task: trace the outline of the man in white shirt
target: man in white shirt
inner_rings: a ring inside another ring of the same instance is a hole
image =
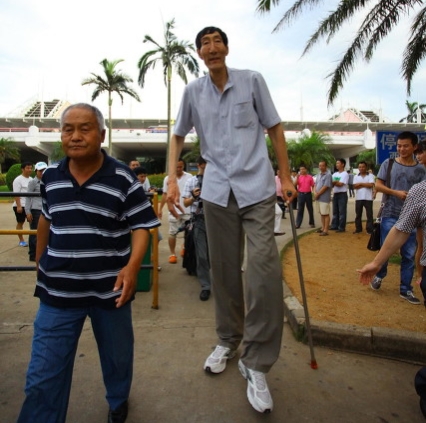
[[[173,264],[177,264],[176,247],[176,237],[185,223],[190,217],[190,211],[189,207],[185,207],[184,204],[183,198],[180,198],[180,208],[175,209],[175,216],[170,211],[168,215],[169,225],[169,237],[168,239],[170,252],[169,263]],[[179,159],[176,168],[176,176],[179,189],[181,193],[184,192],[185,185],[188,180],[192,178],[193,175],[184,171],[185,166],[185,162],[183,159]],[[162,217],[162,209],[167,200],[168,180],[168,176],[166,176],[163,183],[163,193],[158,215],[161,220]],[[181,256],[183,256],[184,251],[182,246]]]
[[[342,157],[336,161],[336,167],[337,171],[332,175],[333,191],[333,216],[331,225],[329,229],[338,232],[345,232],[347,213],[347,207],[348,197],[347,193],[348,185],[348,174],[345,170],[346,161]]]
[[[23,162],[21,165],[21,175],[15,178],[13,182],[13,192],[28,192],[28,185],[31,179],[30,175],[32,171],[32,162]],[[14,199],[13,208],[16,218],[17,224],[16,229],[21,231],[26,220],[25,203],[26,197],[15,197]],[[19,240],[19,246],[23,247],[27,247],[28,243],[24,240],[23,235],[19,234],[18,236]]]
[[[362,161],[358,163],[359,174],[354,177],[354,189],[356,190],[355,209],[356,214],[355,223],[355,228],[354,234],[362,232],[362,214],[363,208],[365,208],[367,220],[366,225],[366,231],[370,234],[373,228],[373,198],[374,176],[367,172],[367,166],[366,162]]]

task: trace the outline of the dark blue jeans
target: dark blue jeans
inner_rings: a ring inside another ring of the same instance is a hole
[[[331,224],[330,229],[334,229],[345,230],[346,224],[347,212],[347,208],[348,196],[346,191],[341,193],[335,193],[333,196],[333,215]]]
[[[117,309],[103,309],[99,307],[63,308],[52,307],[41,302],[34,324],[34,332],[31,358],[28,370],[25,391],[26,397],[17,423],[65,423],[71,386],[74,361],[80,335],[87,316],[91,317],[92,327],[97,342],[104,382],[107,392],[106,397],[111,409],[115,409],[128,399],[132,380],[133,368],[133,349],[134,341],[131,314],[131,302]]]
[[[299,227],[302,223],[304,215],[305,204],[308,211],[309,217],[309,225],[314,225],[313,202],[312,198],[312,194],[310,192],[306,193],[303,193],[299,192],[297,198],[298,202],[297,209],[298,211],[296,219],[296,226]]]
[[[413,278],[415,265],[415,255],[417,246],[416,237],[416,229],[410,235],[406,242],[400,248],[401,259],[400,276],[400,293],[405,293],[413,290],[411,283]],[[398,218],[394,217],[383,217],[381,220],[380,236],[381,234],[381,244],[382,246],[389,232],[395,224]],[[388,262],[386,262],[375,276],[383,279],[387,274],[387,268]]]

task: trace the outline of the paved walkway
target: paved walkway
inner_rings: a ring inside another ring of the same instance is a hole
[[[151,293],[139,293],[133,305],[134,324],[136,341],[134,381],[131,394],[128,423],[250,423],[267,421],[291,423],[310,422],[343,422],[348,423],[381,422],[395,423],[424,421],[418,407],[418,400],[413,387],[413,378],[419,366],[366,355],[341,352],[322,347],[314,347],[319,370],[311,370],[309,347],[295,340],[289,325],[285,325],[281,356],[267,377],[275,402],[275,408],[271,415],[262,415],[253,410],[246,399],[246,385],[237,368],[237,359],[231,360],[224,374],[212,376],[203,373],[202,364],[216,342],[214,323],[213,298],[206,302],[198,301],[199,287],[196,278],[188,275],[180,265],[167,264],[168,249],[166,240],[160,243],[160,258],[161,262],[159,310],[151,309]],[[23,399],[23,389],[32,335],[32,324],[37,307],[37,299],[33,298],[34,272],[0,272],[0,421],[7,423],[15,421]],[[67,423],[106,422],[107,407],[96,347],[88,322],[82,335],[76,358],[73,385]],[[0,236],[0,265],[28,265],[27,249],[18,247],[17,236]],[[0,224],[2,228],[15,228],[11,204],[0,204]],[[288,233],[277,239],[279,249],[291,238],[288,218],[282,221],[282,229]],[[163,235],[167,235],[167,224],[161,228]]]

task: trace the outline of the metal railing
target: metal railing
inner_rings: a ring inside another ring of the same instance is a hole
[[[141,264],[140,269],[143,270],[152,270],[152,309],[159,309],[158,299],[159,281],[159,273],[158,269],[159,263],[158,234],[158,227],[150,230],[151,238],[152,236],[151,249],[151,264]],[[16,229],[0,229],[0,235],[37,235],[37,230],[25,229],[20,230]],[[0,198],[19,197],[40,197],[39,193],[6,192],[0,192]],[[0,271],[37,271],[37,266],[15,266],[0,266]],[[147,198],[152,198],[152,205],[156,214],[158,209],[158,193],[146,193]]]

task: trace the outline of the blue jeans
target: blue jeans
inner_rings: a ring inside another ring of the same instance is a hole
[[[406,242],[400,248],[401,259],[400,276],[400,293],[405,293],[414,289],[411,284],[413,279],[415,264],[415,254],[417,246],[416,237],[416,229],[410,235]],[[395,224],[398,218],[394,217],[383,217],[381,220],[381,244],[382,246],[389,232]],[[386,262],[375,276],[383,279],[387,274],[387,268],[388,262]]]
[[[17,423],[64,423],[66,419],[75,356],[80,335],[87,316],[91,317],[92,327],[96,340],[100,357],[104,383],[106,387],[106,397],[111,409],[115,409],[128,399],[132,380],[133,368],[133,347],[134,341],[131,314],[131,302],[117,309],[103,309],[99,307],[75,308],[56,308],[41,302],[34,324],[34,332],[31,358],[28,370],[25,391],[26,397]]]
[[[348,197],[347,192],[342,192],[340,193],[335,193],[333,196],[333,215],[331,224],[330,229],[334,229],[345,230],[346,225],[347,211],[347,207]]]

